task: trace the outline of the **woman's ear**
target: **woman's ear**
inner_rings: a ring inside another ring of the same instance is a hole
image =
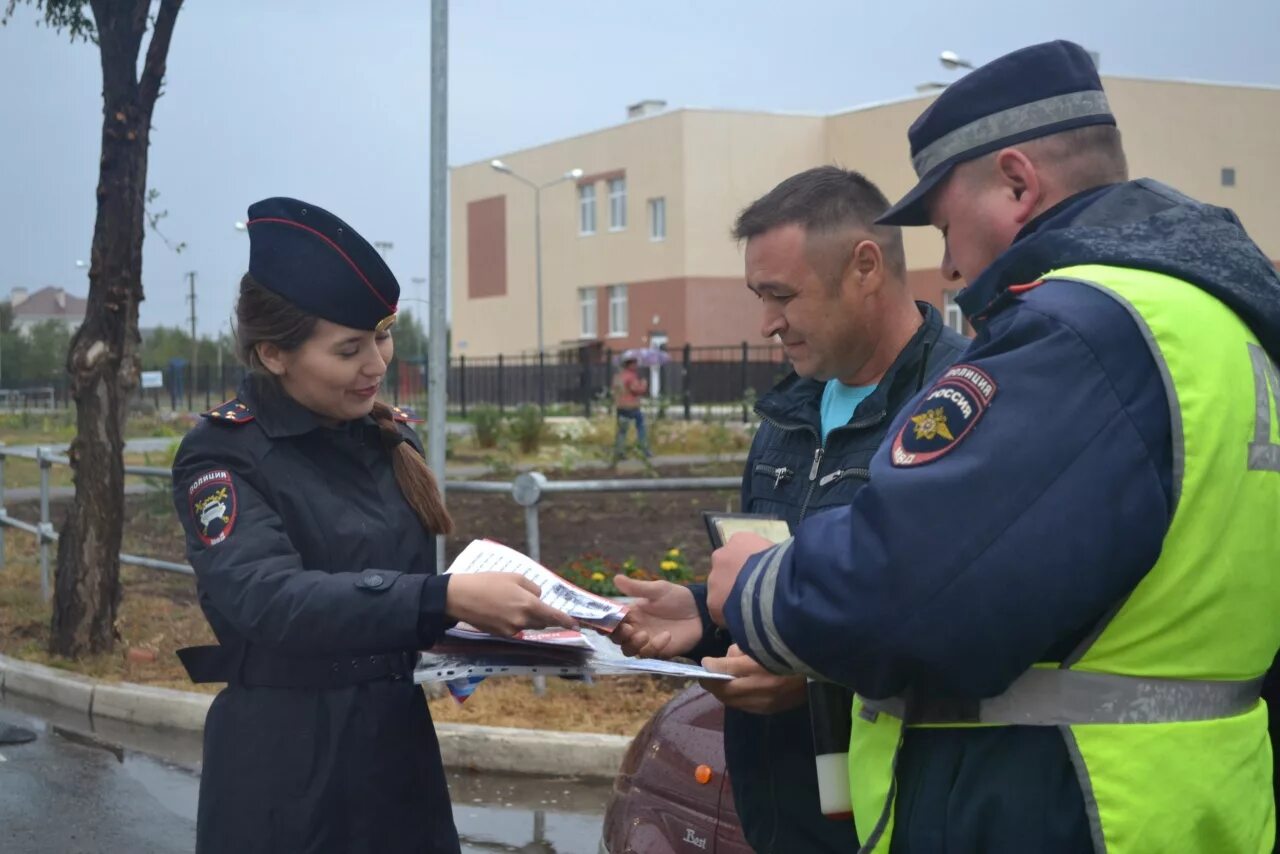
[[[260,342],[255,347],[258,357],[266,369],[275,376],[281,377],[287,373],[287,366],[284,351],[276,344],[269,342]]]

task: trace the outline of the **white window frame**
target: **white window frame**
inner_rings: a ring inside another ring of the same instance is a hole
[[[943,300],[943,324],[947,327],[962,335],[966,334],[963,311],[955,300],[957,292],[952,290],[943,290],[942,294]]]
[[[580,330],[580,338],[587,339],[598,339],[598,305],[597,288],[593,287],[579,288]]]
[[[666,218],[665,197],[656,197],[648,200],[650,227],[650,241],[659,242],[666,239]]]
[[[579,184],[578,191],[579,213],[579,236],[588,236],[596,233],[597,212],[596,201],[596,188],[594,183]]]
[[[608,186],[610,214],[610,231],[621,231],[626,229],[627,223],[627,189],[625,177],[609,179]]]
[[[628,293],[626,284],[608,285],[609,313],[609,337],[614,338],[628,336]]]

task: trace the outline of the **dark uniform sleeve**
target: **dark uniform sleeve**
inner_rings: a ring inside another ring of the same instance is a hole
[[[724,606],[730,629],[742,648],[774,672],[798,672],[848,685],[871,699],[900,694],[909,686],[959,697],[986,697],[1001,692],[1030,665],[1062,650],[1063,642],[1081,638],[1140,581],[1157,559],[1169,521],[1168,472],[1169,412],[1154,360],[1124,310],[1091,304],[1083,317],[1038,309],[1032,301],[997,318],[964,358],[904,410],[872,464],[872,477],[850,506],[817,515],[800,526],[795,539],[750,559]]]
[[[196,573],[202,597],[252,643],[297,655],[377,652],[428,647],[443,629],[447,577],[405,573],[387,568],[352,567],[351,571],[331,573],[307,568],[286,533],[281,518],[252,482],[253,461],[240,437],[222,432],[247,428],[210,426],[194,430],[183,442],[174,464],[174,503],[186,534],[188,557]]]

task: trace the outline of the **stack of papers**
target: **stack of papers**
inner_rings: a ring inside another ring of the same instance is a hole
[[[575,678],[590,676],[651,674],[697,679],[727,680],[731,677],[691,664],[655,659],[628,658],[602,632],[611,633],[627,613],[627,606],[576,587],[519,552],[491,541],[475,540],[450,565],[448,572],[518,572],[534,581],[542,590],[542,600],[597,631],[561,629],[525,630],[510,638],[491,635],[464,624],[448,631],[446,637],[422,655],[414,676],[417,683],[445,682],[458,701],[465,700],[483,679],[493,676],[557,676]]]

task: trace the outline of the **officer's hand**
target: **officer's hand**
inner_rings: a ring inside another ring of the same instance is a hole
[[[773,546],[773,542],[761,536],[747,532],[741,532],[732,536],[724,546],[712,553],[711,570],[708,580],[708,608],[713,621],[722,627],[726,625],[723,611],[724,605],[743,566],[748,558]]]
[[[529,579],[514,573],[488,572],[484,573],[449,575],[446,596],[446,613],[453,619],[467,623],[482,631],[501,636],[512,636],[523,629],[556,626],[575,629],[578,623],[571,617],[547,605],[540,600],[540,587]]]
[[[644,581],[633,579],[623,575],[615,575],[614,583],[623,595],[636,598],[627,615],[610,636],[626,654],[631,656],[668,658],[688,653],[702,637],[702,625],[693,595],[686,587],[662,580]]]
[[[807,686],[805,677],[781,676],[770,673],[754,660],[742,652],[737,645],[733,645],[725,658],[704,658],[701,665],[714,672],[730,674],[736,677],[731,681],[700,680],[701,686],[728,707],[755,714],[774,714],[803,706],[807,701]]]

